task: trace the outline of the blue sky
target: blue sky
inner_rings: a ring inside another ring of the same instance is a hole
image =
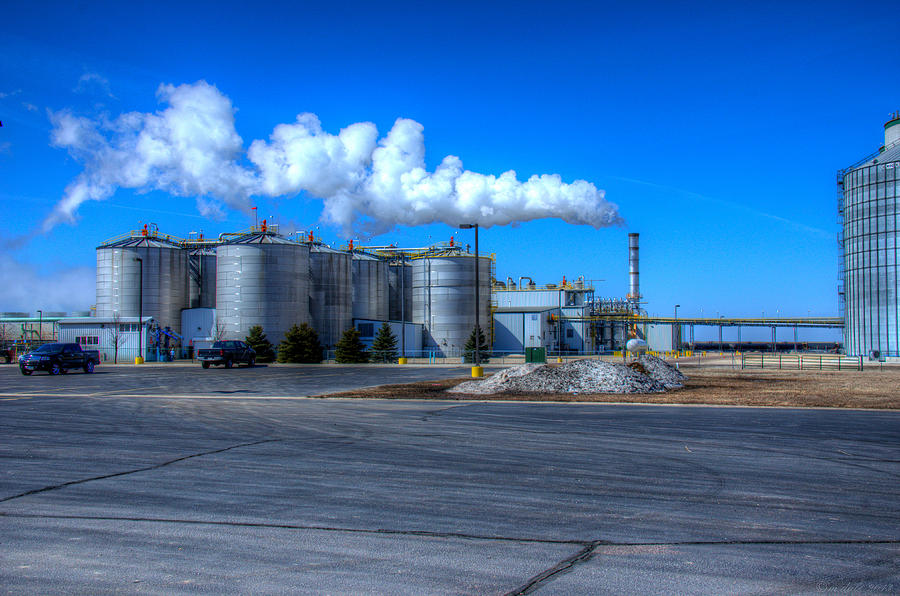
[[[668,314],[680,303],[679,315],[837,315],[835,172],[879,148],[888,113],[900,108],[900,47],[895,36],[900,9],[896,3],[599,3],[595,2],[543,3],[258,3],[250,7],[232,3],[8,2],[0,28],[0,199],[3,207],[0,310],[77,309],[93,303],[94,248],[105,239],[152,221],[178,237],[201,229],[208,235],[245,228],[253,220],[247,211],[220,203],[220,220],[201,216],[195,196],[150,187],[114,188],[108,198],[80,203],[74,223],[62,222],[43,232],[42,225],[84,169],[86,157],[50,141],[62,114],[99,124],[120,122],[124,113],[154,114],[168,108],[158,89],[208,83],[235,108],[233,125],[242,150],[234,159],[241,171],[258,172],[246,152],[255,140],[266,144],[277,125],[294,123],[299,113],[317,114],[323,131],[332,135],[355,123],[372,122],[383,140],[399,118],[412,119],[423,127],[426,171],[433,172],[447,155],[458,156],[466,170],[494,177],[512,169],[521,183],[533,175],[558,174],[563,184],[584,180],[603,190],[625,224],[600,228],[545,218],[482,229],[482,249],[496,253],[498,277],[529,275],[542,284],[585,275],[604,297],[627,293],[627,232],[640,232],[642,290],[650,313]],[[253,194],[247,200],[286,227],[315,228],[327,241],[342,245],[350,234],[322,219],[323,201],[306,190],[283,195]],[[451,237],[471,243],[471,234],[439,223],[401,226],[362,242],[419,246]]]

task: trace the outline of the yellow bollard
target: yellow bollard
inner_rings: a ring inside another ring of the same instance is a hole
[[[563,361],[562,357],[557,357],[557,363],[562,363]]]
[[[403,365],[408,363],[408,359],[406,357],[402,357],[398,359],[398,363],[399,365]]]
[[[479,366],[473,366],[471,369],[471,376],[474,378],[479,378],[483,377],[483,367]]]
[[[136,357],[134,361],[135,365],[139,365],[144,363],[144,358],[140,357]]]

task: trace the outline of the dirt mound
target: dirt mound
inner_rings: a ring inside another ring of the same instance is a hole
[[[676,368],[664,360],[652,355],[646,354],[642,354],[637,362],[631,364],[638,364],[648,376],[664,385],[666,389],[671,389],[682,388],[687,377]]]
[[[621,364],[613,364],[595,360],[578,360],[559,365],[550,365],[528,364],[505,369],[484,380],[468,381],[448,390],[453,393],[488,394],[507,392],[536,393],[660,393],[665,391],[665,386],[657,380]]]

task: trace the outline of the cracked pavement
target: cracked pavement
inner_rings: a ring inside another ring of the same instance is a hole
[[[310,386],[386,383],[395,370],[358,367],[313,369],[259,368],[239,372],[113,367],[105,374],[20,378],[11,366],[0,368],[0,593],[395,593],[400,594],[787,593],[832,591],[895,594],[900,588],[900,412],[563,404],[283,399]],[[459,374],[458,368],[433,370],[434,376]]]

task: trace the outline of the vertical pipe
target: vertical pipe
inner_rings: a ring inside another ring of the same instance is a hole
[[[628,235],[629,257],[629,298],[633,305],[633,310],[638,311],[640,299],[639,278],[639,233],[631,233]]]

